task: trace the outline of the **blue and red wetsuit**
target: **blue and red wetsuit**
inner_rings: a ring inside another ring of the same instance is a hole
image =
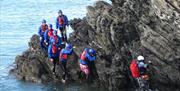
[[[40,43],[41,48],[45,48],[44,43],[45,38],[44,37],[45,32],[48,28],[48,25],[46,23],[45,25],[41,25],[39,28],[38,33],[41,38]]]
[[[85,48],[82,54],[81,53],[80,66],[81,71],[85,73],[87,75],[89,75],[90,71],[90,70],[89,66],[90,62],[94,62],[95,59],[96,61],[96,57],[94,56],[90,56],[88,53],[88,48]]]
[[[49,44],[52,44],[51,40],[55,40],[55,41],[59,48],[60,46],[61,48],[61,37],[60,37],[57,35],[53,35],[50,37],[50,41]]]
[[[67,73],[66,67],[68,56],[69,54],[70,56],[73,52],[73,49],[71,49],[63,48],[60,53],[59,59],[60,63],[60,66],[64,73],[62,78],[65,80],[65,77]]]
[[[62,41],[67,41],[67,38],[65,30],[66,30],[66,26],[69,26],[68,21],[68,19],[66,15],[60,15],[62,16],[58,16],[56,20],[56,29],[59,29],[61,33]]]
[[[49,44],[48,45],[50,44],[50,37],[53,36],[53,31],[55,30],[51,29],[47,29],[44,34],[45,42]]]
[[[54,68],[53,67],[53,72],[55,72],[55,68],[58,61],[59,54],[58,45],[56,44],[50,44],[48,47],[48,57],[53,60]]]

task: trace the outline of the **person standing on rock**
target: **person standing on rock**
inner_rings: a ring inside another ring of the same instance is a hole
[[[54,35],[53,34],[54,29],[51,27],[53,27],[51,23],[50,25],[49,23],[48,28],[45,32],[44,36],[46,45],[49,46],[50,41],[50,37]]]
[[[53,73],[54,75],[55,73],[56,65],[58,61],[59,57],[58,59],[59,55],[58,46],[56,43],[56,40],[52,39],[51,41],[52,45],[51,43],[48,47],[48,57],[53,64],[53,71],[52,69]]]
[[[71,55],[73,52],[73,48],[71,44],[67,44],[66,47],[61,50],[59,58],[60,66],[63,72],[62,81],[64,84],[65,82],[67,71],[66,65],[67,63],[68,55]]]
[[[67,28],[69,26],[68,21],[68,20],[67,16],[63,14],[62,10],[59,10],[57,19],[56,20],[56,29],[58,29],[61,34],[62,39],[63,43],[65,40],[67,42],[66,30],[66,26]]]
[[[44,35],[45,31],[48,29],[48,25],[46,24],[46,20],[43,19],[42,22],[42,24],[39,28],[38,35],[39,33],[40,39],[40,45],[42,49],[45,49],[44,40],[45,40]]]
[[[90,74],[91,71],[92,73],[92,69],[94,68],[90,67],[90,63],[93,62],[93,64],[95,59],[96,61],[95,53],[94,49],[90,48],[91,49],[85,48],[82,54],[81,55],[80,62],[80,66],[81,72],[79,73],[84,73],[86,75],[86,79],[88,79]]]
[[[51,40],[55,40],[56,44],[58,45],[58,49],[61,50],[61,38],[57,35],[57,31],[55,30],[54,29],[53,34],[50,38],[50,42]],[[52,44],[51,41],[50,44]]]

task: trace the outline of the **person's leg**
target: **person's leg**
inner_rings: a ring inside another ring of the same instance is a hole
[[[63,69],[64,67],[63,79],[65,80],[67,72],[66,67],[66,63],[68,63],[64,61],[63,63],[62,61]]]
[[[40,45],[42,49],[46,48],[44,46],[44,38],[45,37],[41,36]]]
[[[64,34],[64,41],[67,42],[67,39],[66,30],[67,32],[66,27],[63,28],[63,34],[64,32],[63,36]]]
[[[63,76],[62,74],[62,79],[64,79],[64,77],[65,69],[63,65],[63,61],[60,61],[60,67],[63,73],[62,72]]]
[[[53,57],[53,73],[55,73],[55,61]]]
[[[82,77],[82,79],[87,79],[88,77],[88,73],[89,73],[85,65],[80,64],[80,66],[81,74],[80,74]]]
[[[61,33],[62,42],[63,40],[64,42],[64,37],[63,30],[64,32],[63,27],[60,27],[59,29]]]

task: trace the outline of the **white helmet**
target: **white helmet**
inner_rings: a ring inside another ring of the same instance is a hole
[[[141,55],[140,54],[137,58],[138,61],[140,61],[144,60],[144,57]]]

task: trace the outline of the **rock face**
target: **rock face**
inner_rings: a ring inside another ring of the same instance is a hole
[[[126,90],[130,88],[134,85],[129,69],[129,65],[132,58],[136,57],[137,55],[141,55],[145,56],[146,61],[152,61],[152,65],[149,66],[150,80],[150,84],[152,88],[156,88],[162,91],[176,90],[174,89],[180,90],[179,86],[180,86],[180,0],[112,0],[112,5],[102,1],[97,2],[92,6],[87,6],[87,15],[82,19],[77,19],[71,20],[71,26],[75,31],[70,35],[69,42],[73,44],[76,48],[74,50],[74,55],[70,58],[68,66],[69,74],[68,78],[74,80],[78,81],[78,74],[79,69],[78,62],[78,57],[81,53],[85,47],[91,47],[95,49],[97,53],[96,67],[99,78],[99,80],[93,80],[103,86],[112,91],[116,91],[124,89]],[[21,55],[16,57],[16,66],[14,70],[11,70],[16,74],[18,78],[31,81],[40,82],[54,80],[61,78],[61,71],[57,66],[58,74],[58,78],[51,75],[52,74],[51,70],[52,64],[48,61],[46,53],[39,49],[39,37],[35,34],[31,39],[29,46],[30,48]]]
[[[101,81],[108,89],[113,91],[120,89],[129,88],[133,84],[131,80],[129,69],[130,57],[130,53],[134,56],[141,55],[145,56],[147,61],[152,61],[152,65],[150,65],[149,71],[151,75],[151,86],[158,89],[163,91],[168,90],[175,88],[179,89],[178,86],[180,86],[180,11],[180,1],[176,0],[116,0],[112,0],[112,5],[102,1],[95,3],[94,6],[87,6],[87,16],[83,19],[75,19],[71,21],[71,24],[74,30],[75,30],[71,37],[71,42],[77,47],[75,52],[79,56],[84,47],[92,47],[96,50],[98,55],[96,65],[98,74]]]

